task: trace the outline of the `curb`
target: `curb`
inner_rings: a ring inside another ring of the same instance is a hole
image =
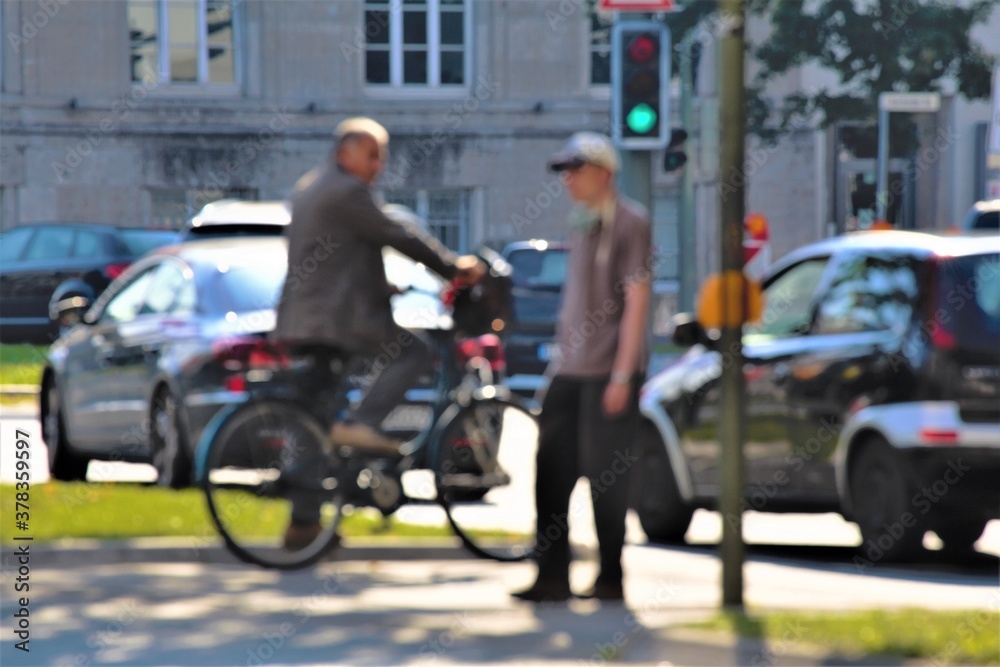
[[[226,549],[221,539],[212,537],[209,541],[190,538],[140,538],[128,540],[61,540],[50,544],[31,545],[30,558],[33,565],[44,567],[70,567],[148,563],[245,564]],[[341,546],[331,551],[321,562],[356,561],[383,561],[480,560],[477,556],[464,547],[458,538],[408,539],[378,538],[345,538]],[[18,564],[16,550],[22,543],[0,547],[0,570],[15,569]],[[596,557],[596,548],[573,544],[574,557],[587,558]]]
[[[31,564],[44,567],[109,565],[132,563],[164,563],[183,562],[207,564],[244,564],[229,552],[219,538],[208,540],[147,538],[131,540],[67,540],[52,544],[32,545],[30,552]],[[457,538],[453,540],[415,540],[400,541],[385,539],[380,540],[348,539],[325,558],[323,562],[385,560],[403,561],[420,560],[475,560],[475,556],[461,545]],[[15,552],[18,545],[4,545],[0,559],[0,568],[5,569],[18,564]]]

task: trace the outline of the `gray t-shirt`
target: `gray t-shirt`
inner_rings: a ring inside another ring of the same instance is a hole
[[[575,233],[570,240],[569,264],[557,331],[558,356],[547,374],[586,378],[606,376],[611,373],[618,346],[620,326],[625,304],[625,288],[631,282],[651,281],[653,268],[651,228],[647,212],[638,203],[619,197],[615,205],[615,216],[588,233]],[[649,336],[646,332],[637,370],[645,370],[649,351]]]

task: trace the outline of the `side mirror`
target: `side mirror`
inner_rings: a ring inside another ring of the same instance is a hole
[[[58,324],[61,329],[67,329],[79,323],[84,321],[84,315],[91,306],[91,300],[83,296],[73,296],[61,300],[55,303],[50,306],[50,318]]]
[[[677,345],[683,347],[691,347],[697,344],[706,342],[708,337],[701,324],[696,320],[694,315],[690,313],[680,313],[673,316],[672,320],[673,328],[672,340]]]

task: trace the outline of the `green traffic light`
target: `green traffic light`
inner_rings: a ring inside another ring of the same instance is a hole
[[[641,103],[631,109],[626,118],[626,123],[629,129],[637,134],[645,134],[652,130],[656,124],[657,120],[657,114],[655,110],[647,104]]]

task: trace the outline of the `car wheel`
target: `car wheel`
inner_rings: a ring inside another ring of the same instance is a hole
[[[65,423],[56,381],[50,376],[45,382],[41,395],[40,413],[42,420],[42,436],[47,446],[50,477],[60,481],[85,481],[90,459],[72,451],[66,434]]]
[[[150,412],[152,429],[150,441],[152,462],[157,472],[157,485],[177,489],[191,486],[191,463],[185,436],[179,420],[177,401],[169,390],[163,388],[158,391],[153,399]]]
[[[981,536],[985,529],[987,521],[981,518],[969,518],[950,515],[944,515],[935,520],[933,530],[944,543],[944,548],[951,552],[970,552],[974,550],[974,544]]]
[[[861,549],[865,557],[871,560],[897,561],[911,559],[921,551],[926,522],[912,511],[910,485],[907,480],[904,466],[897,452],[882,438],[874,437],[857,444],[860,449],[850,468],[849,479],[853,519],[859,526],[863,541]]]
[[[649,420],[642,418],[636,440],[641,461],[632,474],[632,506],[637,512],[641,526],[651,542],[683,542],[693,514],[693,507],[684,502],[679,491],[673,469],[662,438],[656,426]]]

